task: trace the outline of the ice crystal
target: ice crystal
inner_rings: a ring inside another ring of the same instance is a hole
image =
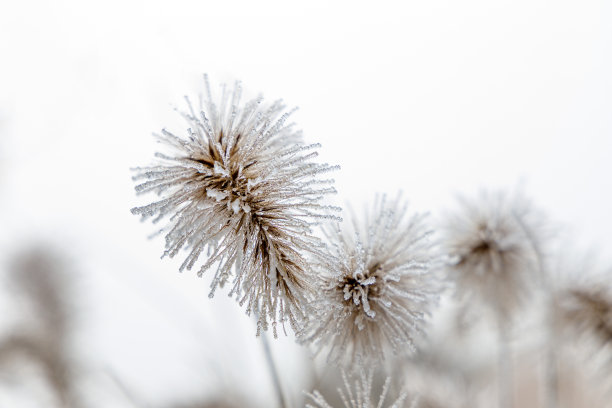
[[[155,192],[162,198],[153,203],[132,209],[132,213],[141,215],[142,219],[152,218],[155,223],[167,217],[167,225],[159,232],[165,234],[165,256],[174,257],[182,249],[189,251],[179,270],[190,270],[206,254],[206,260],[201,262],[199,275],[215,265],[217,269],[211,284],[210,298],[218,286],[231,282],[230,296],[235,296],[241,305],[246,304],[246,312],[258,315],[258,329],[266,329],[271,321],[275,337],[278,322],[284,325],[287,320],[293,327],[302,315],[301,307],[312,287],[309,266],[304,256],[306,252],[315,253],[321,250],[322,244],[312,233],[312,227],[323,218],[335,218],[332,212],[335,208],[324,205],[321,199],[327,194],[335,192],[332,179],[323,179],[320,175],[336,168],[327,164],[314,163],[319,144],[306,145],[302,141],[301,132],[295,131],[294,125],[285,123],[293,111],[286,112],[281,100],[266,106],[260,97],[241,105],[241,87],[238,82],[230,92],[224,85],[219,106],[213,99],[208,81],[205,76],[207,96],[200,100],[199,111],[195,111],[187,97],[188,112],[180,112],[190,127],[183,137],[164,130],[157,137],[170,153],[156,153],[160,164],[135,169],[134,180],[141,181],[135,188],[138,194]]]
[[[521,304],[523,299],[530,293],[531,289],[541,282],[542,242],[542,230],[541,219],[526,200],[519,195],[511,196],[501,192],[483,192],[478,200],[472,201],[461,199],[462,209],[448,218],[445,228],[445,249],[451,258],[450,276],[457,284],[457,291],[464,294],[475,293],[493,307],[500,317],[508,317],[512,310]]]
[[[382,408],[386,398],[389,393],[390,383],[390,377],[385,382],[377,403],[372,400],[372,396],[373,370],[369,374],[361,373],[358,379],[351,381],[347,376],[345,372],[341,373],[345,389],[338,389],[344,408]],[[341,408],[339,407],[333,407],[326,401],[324,396],[316,390],[308,395],[315,405],[306,404],[306,408]],[[406,392],[401,392],[395,401],[387,407],[394,408],[406,407]]]
[[[380,364],[387,353],[404,354],[414,350],[414,338],[423,331],[424,319],[437,299],[438,286],[431,269],[436,260],[429,236],[431,232],[425,222],[425,215],[419,214],[406,218],[407,206],[400,197],[390,202],[383,196],[378,198],[363,224],[354,219],[352,228],[346,225],[343,229],[337,224],[327,230],[327,235],[330,243],[331,261],[317,263],[321,280],[319,294],[312,304],[312,309],[305,330],[300,333],[300,342],[313,343],[319,350],[328,349],[328,360],[342,364]]]

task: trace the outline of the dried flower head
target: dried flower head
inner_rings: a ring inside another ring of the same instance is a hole
[[[268,321],[272,321],[275,337],[277,322],[289,321],[293,327],[302,314],[301,307],[305,297],[312,289],[309,268],[303,253],[320,251],[322,243],[312,235],[311,228],[322,218],[335,218],[327,211],[335,209],[321,203],[322,196],[336,191],[330,185],[333,181],[320,178],[321,174],[336,168],[313,162],[319,145],[305,145],[293,124],[285,124],[289,114],[280,100],[265,107],[260,97],[240,105],[241,87],[238,82],[230,93],[224,85],[219,106],[213,100],[208,82],[205,76],[207,96],[196,113],[187,98],[188,112],[180,113],[190,126],[185,136],[177,136],[165,130],[157,138],[172,152],[168,154],[157,153],[160,163],[150,167],[137,168],[134,180],[145,180],[135,188],[138,193],[156,192],[162,198],[150,204],[132,209],[132,213],[141,215],[144,220],[153,217],[154,223],[169,216],[166,227],[159,232],[165,233],[166,246],[164,256],[174,257],[182,248],[189,250],[180,270],[191,269],[204,251],[209,257],[200,267],[199,275],[214,265],[218,267],[211,284],[210,298],[217,287],[231,280],[230,296],[235,295],[241,305],[246,304],[247,313],[255,312],[258,316],[258,328],[268,329]]]
[[[541,251],[540,234],[537,217],[527,201],[519,196],[511,197],[501,192],[493,193],[483,192],[477,201],[460,200],[462,206],[461,210],[448,219],[445,228],[445,249],[453,261],[450,268],[451,277],[456,281],[458,291],[464,294],[477,293],[501,315],[507,317],[514,308],[519,305],[535,282],[539,282],[541,269]]]
[[[347,376],[345,372],[342,372],[342,377],[345,389],[338,389],[344,408],[382,408],[389,391],[391,379],[387,378],[383,386],[377,404],[372,399],[373,370],[366,374],[362,371],[358,379],[352,381]],[[319,391],[315,390],[313,393],[307,394],[312,400],[315,405],[306,404],[306,408],[333,408]],[[396,399],[388,408],[398,408],[406,406],[406,392],[400,392]]]
[[[592,337],[602,344],[612,346],[612,292],[609,285],[595,285],[591,286],[583,285],[578,285],[562,290],[555,294],[555,303],[557,315],[562,321],[564,327],[582,335],[587,335]]]
[[[327,232],[331,250],[329,259],[318,264],[321,282],[318,295],[312,303],[313,309],[305,329],[300,335],[301,341],[314,343],[320,350],[329,347],[328,359],[337,363],[363,363],[380,364],[389,352],[397,354],[414,350],[414,337],[422,332],[425,316],[436,301],[438,288],[431,269],[435,259],[432,246],[428,238],[431,232],[426,225],[422,213],[406,218],[407,206],[400,197],[390,202],[384,196],[377,198],[372,211],[361,226],[354,220],[353,227],[341,230],[337,224]]]

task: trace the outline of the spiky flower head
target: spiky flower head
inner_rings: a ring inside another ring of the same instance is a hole
[[[577,283],[575,286],[565,288],[555,293],[554,299],[556,316],[561,326],[581,336],[589,336],[599,343],[608,347],[612,350],[612,290],[608,284],[595,284],[589,285]]]
[[[363,370],[357,378],[349,378],[343,370],[342,375],[342,379],[344,383],[344,390],[338,389],[344,408],[382,408],[389,393],[391,380],[388,376],[383,386],[377,404],[372,398],[373,378],[375,373],[371,370],[366,374]],[[306,404],[306,408],[341,408],[339,407],[334,407],[327,402],[325,398],[319,391],[316,390],[307,395],[316,405]],[[406,407],[406,392],[399,392],[394,402],[387,407],[392,408],[397,408]]]
[[[217,268],[211,284],[210,298],[218,286],[231,281],[230,296],[235,296],[248,313],[254,312],[258,317],[258,328],[268,329],[268,322],[272,321],[275,337],[277,322],[289,322],[294,326],[301,317],[304,300],[312,288],[309,266],[303,254],[321,250],[321,242],[312,235],[312,226],[323,218],[334,218],[329,211],[334,209],[321,203],[323,196],[335,192],[330,179],[322,179],[320,175],[336,167],[315,163],[317,144],[305,145],[299,132],[285,122],[293,110],[287,113],[281,100],[265,105],[261,96],[241,105],[241,87],[238,82],[230,92],[224,85],[219,105],[213,99],[208,81],[205,75],[207,93],[196,112],[186,97],[188,112],[181,112],[189,127],[182,137],[164,129],[157,137],[169,152],[156,154],[159,164],[137,168],[134,180],[142,181],[135,187],[138,194],[156,192],[161,198],[151,204],[131,209],[132,213],[141,215],[143,219],[153,218],[154,223],[167,217],[166,225],[160,232],[165,234],[165,256],[174,257],[182,249],[187,249],[187,255],[180,268],[190,270],[206,253],[206,260],[201,263],[198,276],[213,266]]]
[[[431,232],[425,222],[425,215],[419,214],[407,217],[407,206],[400,196],[389,202],[384,195],[377,198],[371,211],[362,224],[353,217],[353,225],[334,226],[327,231],[330,250],[330,258],[317,264],[320,280],[318,295],[312,303],[312,309],[305,330],[299,334],[302,343],[314,343],[319,350],[328,349],[328,360],[347,365],[354,363],[373,365],[381,364],[386,354],[406,354],[414,349],[414,338],[423,331],[424,319],[437,299],[438,286],[431,269],[436,260],[429,236]]]
[[[541,220],[529,203],[520,195],[511,196],[502,192],[492,192],[483,191],[478,199],[472,201],[460,198],[461,209],[448,218],[444,227],[445,235],[444,239],[445,251],[450,255],[452,264],[449,269],[451,277],[457,284],[457,291],[465,295],[475,293],[494,308],[500,317],[508,317],[514,308],[520,305],[534,287],[541,282]]]

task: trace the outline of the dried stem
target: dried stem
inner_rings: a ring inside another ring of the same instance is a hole
[[[557,358],[555,337],[550,328],[549,329],[549,333],[546,357],[546,378],[545,382],[546,390],[545,396],[546,400],[546,408],[556,408],[559,406],[558,399],[558,375]]]
[[[277,368],[276,368],[270,348],[266,332],[262,332],[260,336],[262,343],[265,357],[270,373],[278,399],[280,408],[288,408],[288,406],[283,393]]]
[[[499,408],[513,408],[513,377],[512,360],[507,328],[503,320],[499,314],[497,318],[499,331],[498,352],[498,384]]]
[[[557,408],[559,405],[558,397],[559,393],[558,384],[558,373],[556,348],[557,346],[554,313],[552,309],[551,286],[549,277],[544,268],[542,251],[538,242],[529,228],[524,223],[520,217],[516,217],[518,224],[523,230],[536,255],[537,269],[537,274],[541,279],[542,284],[549,295],[547,306],[547,317],[546,315],[547,329],[546,334],[547,346],[545,358],[545,396],[545,408]]]

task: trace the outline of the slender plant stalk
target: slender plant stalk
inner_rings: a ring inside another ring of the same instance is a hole
[[[546,408],[556,408],[559,406],[558,399],[558,374],[556,352],[555,347],[555,343],[552,339],[548,346],[547,352],[546,371]]]
[[[266,332],[262,332],[260,336],[262,343],[266,360],[278,399],[279,404],[280,408],[289,408],[285,399],[282,389],[279,376],[278,371],[274,363],[269,344]]]
[[[513,400],[513,374],[511,352],[508,336],[507,328],[499,314],[497,318],[498,322],[499,333],[498,350],[498,383],[499,408],[513,408],[514,405]]]
[[[549,300],[548,309],[548,319],[547,336],[545,370],[545,408],[558,408],[559,404],[559,393],[557,355],[557,347],[558,343],[555,336],[555,329],[551,306],[551,302]]]
[[[537,255],[536,259],[537,263],[538,274],[541,278],[541,282],[545,289],[549,294],[546,319],[547,323],[547,330],[546,334],[547,345],[545,359],[545,379],[544,383],[545,389],[545,408],[558,408],[559,404],[559,395],[557,357],[556,349],[557,345],[555,334],[556,330],[552,307],[552,300],[550,297],[551,286],[549,276],[546,272],[542,261],[543,255],[537,241],[529,229],[525,226],[520,217],[515,217],[520,225],[532,246],[534,251]]]

